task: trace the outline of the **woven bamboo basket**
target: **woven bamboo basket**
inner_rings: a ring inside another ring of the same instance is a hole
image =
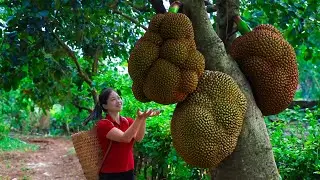
[[[98,141],[96,133],[96,129],[95,127],[91,129],[91,130],[78,132],[72,135],[72,141],[78,158],[85,176],[87,180],[98,180],[99,178],[100,164],[103,157],[102,158],[102,153],[99,142]]]

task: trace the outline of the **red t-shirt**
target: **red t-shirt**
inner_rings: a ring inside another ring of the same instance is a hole
[[[113,141],[109,152],[104,162],[103,163],[102,168],[100,172],[105,173],[116,173],[128,171],[134,169],[134,164],[133,149],[134,139],[129,143],[119,142]],[[125,132],[134,121],[133,119],[120,117],[120,126],[116,121],[112,119],[110,115],[106,115],[106,119],[99,120],[97,123],[97,132],[98,140],[101,146],[103,154],[105,154],[110,140],[106,138],[107,133],[114,127],[119,129],[124,132]]]

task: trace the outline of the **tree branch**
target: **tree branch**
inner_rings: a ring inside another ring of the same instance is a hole
[[[136,5],[132,2],[130,1],[126,1],[125,3],[129,5],[133,8],[133,10],[141,12],[150,12],[150,10],[147,5],[140,7]]]
[[[308,108],[311,109],[315,108],[318,105],[320,105],[320,101],[315,100],[311,101],[299,100],[295,100],[297,101],[292,101],[288,107],[288,109],[293,109],[296,107],[294,106],[298,106],[301,108],[299,109],[304,109]]]
[[[93,64],[92,65],[92,74],[94,77],[97,73],[98,69],[98,63],[100,54],[100,50],[99,46],[96,50],[96,51],[93,58],[94,60]]]
[[[157,14],[162,14],[167,12],[163,4],[163,0],[149,0],[149,1],[152,5],[153,8]]]
[[[239,4],[240,4],[239,0],[217,0],[217,4],[216,4],[218,9],[217,14],[217,20],[218,18],[217,27],[218,25],[217,31],[220,38],[223,42],[227,50],[228,50],[231,44],[236,37],[236,34],[233,34],[233,35],[229,37],[229,35],[233,32],[235,27],[236,27],[232,18],[239,15],[240,14],[239,9]]]
[[[145,30],[147,30],[147,27],[146,27],[139,22],[139,21],[124,13],[123,13],[120,11],[116,9],[113,9],[113,12],[120,15],[125,18],[136,24],[138,26],[139,26]]]
[[[206,6],[206,9],[208,13],[212,13],[217,11],[218,9],[216,5],[215,4],[211,4],[211,5]]]
[[[216,5],[214,0],[214,4],[210,3],[208,0],[204,0],[204,1],[206,8],[207,12],[209,13],[216,12],[218,10]]]
[[[94,61],[92,65],[92,75],[95,76],[97,74],[98,70],[98,64],[101,51],[100,47],[99,46],[96,50],[94,57]],[[98,101],[98,95],[96,90],[94,89],[96,88],[93,88],[91,93],[92,93],[95,105]]]
[[[77,59],[74,53],[54,32],[52,32],[53,36],[55,37],[59,44],[59,45],[63,47],[63,48],[69,56],[72,59],[76,66],[78,73],[90,87],[92,86],[92,82],[90,78],[83,72]]]
[[[79,111],[84,110],[88,111],[90,114],[93,110],[92,109],[85,107],[81,106],[75,102],[72,102],[72,103],[75,107],[79,109]]]

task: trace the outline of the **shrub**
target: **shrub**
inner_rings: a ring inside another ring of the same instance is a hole
[[[9,126],[3,122],[0,122],[0,140],[1,140],[8,136],[9,132]]]
[[[297,110],[288,110],[278,115],[279,120],[275,122],[271,122],[267,121],[267,125],[269,130],[271,142],[273,146],[273,150],[278,168],[283,179],[303,179],[308,180],[320,178],[320,125],[317,118],[320,116],[319,109],[311,111],[312,110],[306,109],[305,111],[296,109]]]

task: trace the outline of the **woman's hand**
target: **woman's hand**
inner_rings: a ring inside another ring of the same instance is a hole
[[[160,112],[159,110],[154,110],[150,109],[144,112],[141,112],[139,109],[137,112],[137,119],[144,120],[149,117],[157,116],[161,113]]]

